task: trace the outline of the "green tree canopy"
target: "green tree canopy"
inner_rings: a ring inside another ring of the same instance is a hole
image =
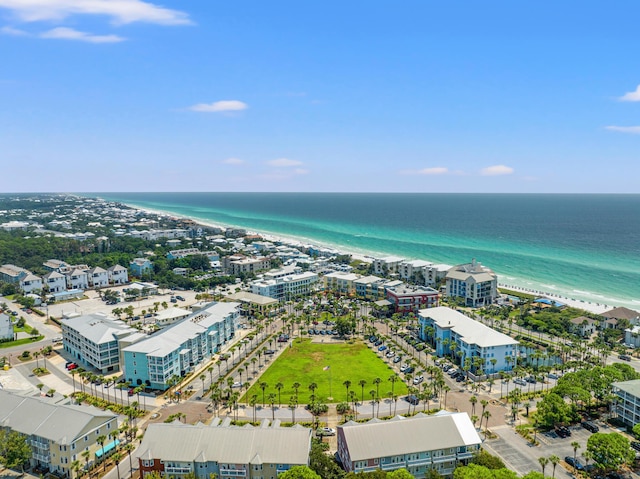
[[[278,477],[285,479],[321,479],[321,477],[308,466],[294,466]]]
[[[26,436],[15,431],[0,431],[0,463],[7,468],[11,468],[22,467],[31,458],[32,452],[31,448],[28,443]]]
[[[470,461],[470,463],[477,464],[488,468],[489,469],[501,469],[506,467],[503,461],[499,457],[491,455],[486,450],[482,449],[476,453]]]
[[[505,468],[499,469],[490,469],[484,466],[471,463],[470,465],[457,467],[454,472],[454,479],[519,479],[516,473]]]
[[[620,434],[615,433],[595,433],[590,436],[587,442],[587,452],[591,455],[594,464],[597,468],[605,471],[616,470],[624,464],[631,463],[635,457],[634,451],[630,448],[630,444],[628,439]]]
[[[536,415],[538,422],[538,424],[544,427],[553,427],[554,425],[572,422],[576,414],[574,405],[567,404],[561,396],[553,392],[551,392],[544,397],[538,404]]]

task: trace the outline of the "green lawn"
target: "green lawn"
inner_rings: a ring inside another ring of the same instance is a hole
[[[253,394],[257,394],[258,402],[262,403],[263,393],[260,383],[266,382],[268,386],[264,390],[265,399],[272,393],[279,395],[275,385],[282,382],[280,393],[282,404],[288,404],[291,397],[295,395],[293,384],[297,382],[301,385],[298,390],[298,404],[308,404],[311,392],[308,386],[312,383],[317,383],[316,399],[322,402],[335,403],[348,400],[344,381],[351,381],[350,389],[356,393],[357,398],[361,400],[362,388],[358,382],[365,379],[364,400],[371,400],[370,390],[376,390],[375,378],[380,378],[379,395],[384,399],[391,392],[392,384],[388,379],[394,374],[393,370],[361,341],[351,343],[313,343],[308,339],[296,339],[292,348],[287,348],[265,372],[242,399],[245,403]],[[394,394],[398,395],[407,394],[407,386],[398,378],[394,387]]]

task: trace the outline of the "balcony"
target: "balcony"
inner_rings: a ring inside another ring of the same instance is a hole
[[[165,466],[165,472],[169,474],[187,474],[193,471],[190,467]]]
[[[246,477],[247,474],[245,470],[231,469],[220,469],[220,475],[223,476],[242,477]]]
[[[454,454],[449,454],[451,455],[446,455],[435,457],[433,457],[433,462],[436,463],[440,463],[450,461],[456,461],[456,455]]]
[[[50,464],[50,455],[48,455],[38,454],[34,452],[32,455],[33,459],[35,459],[35,460],[45,464]]]
[[[431,458],[430,458],[424,457],[426,458],[415,459],[417,460],[411,460],[407,461],[407,467],[419,467],[425,465],[430,465],[431,463]]]

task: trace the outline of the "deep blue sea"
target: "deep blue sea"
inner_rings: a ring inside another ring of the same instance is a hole
[[[474,258],[498,273],[500,283],[559,294],[565,297],[640,309],[640,195],[460,194],[293,193],[100,193],[96,196],[138,207],[171,213],[218,225],[235,226],[374,256],[384,254],[451,264],[467,262]]]

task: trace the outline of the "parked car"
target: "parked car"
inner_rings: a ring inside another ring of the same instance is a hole
[[[336,430],[332,428],[326,427],[322,427],[317,429],[316,434],[318,436],[333,436],[336,434]]]
[[[524,379],[520,378],[515,378],[513,382],[518,385],[525,386],[527,386],[527,382]]]
[[[562,438],[565,438],[571,436],[571,432],[570,429],[564,426],[557,426],[555,430],[557,435]]]
[[[386,357],[390,358],[394,356],[395,356],[395,352],[394,351],[390,351],[386,353]]]
[[[619,355],[619,359],[626,361],[631,361],[631,357],[627,355]]]
[[[393,360],[393,363],[397,363],[401,361],[402,359],[402,357],[400,356],[395,356]]]
[[[584,470],[584,466],[580,461],[576,459],[576,460],[571,456],[566,456],[564,459],[567,464],[573,467],[577,470],[580,470],[578,471]]]
[[[377,340],[376,340],[374,344],[376,345],[374,346],[380,346],[383,342],[383,341],[379,339]]]
[[[532,384],[536,384],[537,381],[536,380],[534,376],[529,376],[525,378],[525,381]]]
[[[549,373],[548,376],[550,379],[554,379],[555,380],[559,379],[559,375],[554,373]]]
[[[417,385],[423,382],[424,380],[424,376],[420,375],[422,376],[416,376],[413,380],[413,384],[416,385]]]
[[[179,295],[176,295],[176,299],[180,301],[185,301],[185,298]]]
[[[171,296],[170,301],[172,303],[177,303],[177,298],[175,296]]]
[[[407,364],[403,364],[400,369],[400,372],[405,372],[409,367],[409,365]]]
[[[414,372],[415,368],[411,366],[410,366],[403,372],[406,374],[410,374]]]
[[[415,395],[409,395],[403,398],[403,399],[413,405],[418,405],[419,403],[419,398]]]
[[[640,441],[632,441],[630,444],[633,449],[639,452],[640,452]]]
[[[374,343],[379,339],[375,336],[370,336],[369,338],[369,342]]]
[[[66,368],[69,372],[70,371],[78,368],[78,365],[75,363],[71,363],[66,366]]]
[[[387,348],[387,346],[385,345],[381,345],[378,347],[378,351],[385,351]]]
[[[585,421],[581,423],[582,427],[593,433],[595,433],[599,431],[599,427],[597,425],[590,421]]]
[[[271,355],[275,354],[275,350],[269,349],[264,352],[265,355]]]

